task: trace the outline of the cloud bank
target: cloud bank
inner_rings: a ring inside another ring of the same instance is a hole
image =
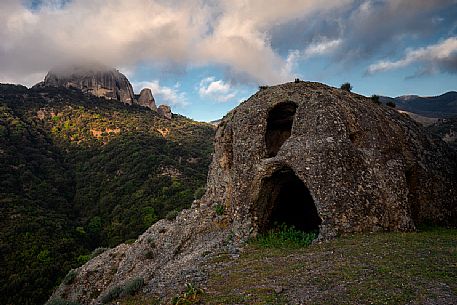
[[[443,70],[451,72],[457,72],[457,37],[451,37],[443,42],[425,47],[412,50],[409,50],[402,59],[395,61],[381,61],[374,64],[370,65],[367,71],[368,74],[402,68],[415,63],[419,63],[422,68],[422,73],[432,73],[439,70]]]
[[[34,5],[25,5],[23,0],[1,0],[0,5],[0,42],[0,81],[31,82],[54,66],[74,61],[98,61],[106,65],[120,67],[132,67],[140,62],[175,66],[185,70],[189,67],[212,65],[224,67],[232,81],[239,79],[251,81],[258,84],[270,84],[293,79],[296,63],[317,56],[331,56],[338,62],[371,57],[380,52],[392,52],[396,43],[409,35],[430,36],[438,34],[453,38],[457,33],[444,33],[445,29],[453,32],[457,27],[457,0],[331,0],[327,1],[315,0],[249,0],[171,0],[64,0],[33,1]],[[433,66],[437,69],[445,69],[439,62]],[[372,73],[382,70],[372,68]],[[455,63],[451,57],[451,65]]]

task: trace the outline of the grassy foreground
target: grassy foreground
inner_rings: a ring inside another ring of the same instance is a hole
[[[380,233],[348,236],[336,240],[299,249],[289,248],[266,248],[254,243],[248,246],[237,261],[223,255],[214,259],[215,266],[212,272],[202,300],[203,304],[457,304],[457,229],[429,228],[415,233]]]
[[[357,234],[322,243],[300,248],[284,244],[280,247],[270,247],[258,242],[250,243],[236,260],[226,253],[213,258],[209,267],[209,280],[202,293],[195,298],[183,299],[175,304],[339,304],[457,304],[457,229],[426,228],[414,233],[389,233]],[[159,300],[143,295],[139,295],[120,301],[123,305],[162,304]],[[172,300],[168,300],[163,304],[172,304]]]

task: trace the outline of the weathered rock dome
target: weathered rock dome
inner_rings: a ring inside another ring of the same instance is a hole
[[[442,141],[426,133],[419,125],[391,108],[379,105],[364,97],[317,83],[299,82],[269,87],[258,92],[227,115],[220,123],[215,142],[215,153],[208,180],[208,190],[205,199],[211,203],[220,202],[230,209],[233,221],[246,229],[246,234],[265,231],[276,222],[284,222],[302,229],[320,229],[320,236],[326,238],[345,232],[392,230],[408,231],[423,223],[456,223],[457,193],[456,162],[448,148]]]

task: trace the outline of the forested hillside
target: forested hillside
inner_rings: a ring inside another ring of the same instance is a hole
[[[88,260],[93,250],[100,247],[111,247],[136,237],[157,220],[164,217],[171,217],[201,195],[204,189],[211,152],[214,128],[208,124],[196,122],[175,114],[170,121],[147,109],[137,106],[126,106],[121,103],[83,94],[81,91],[62,88],[42,88],[28,89],[22,86],[0,85],[0,211],[1,215],[0,234],[0,304],[39,304],[45,302],[53,287],[60,282],[68,271]]]

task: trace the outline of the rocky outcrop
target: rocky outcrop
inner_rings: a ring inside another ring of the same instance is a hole
[[[100,97],[117,100],[126,104],[130,104],[134,103],[134,95],[132,86],[126,77],[121,73],[118,70],[98,65],[88,66],[79,65],[75,66],[65,67],[52,70],[47,74],[44,80],[40,85],[47,86],[74,88],[80,89],[84,92]]]
[[[163,117],[170,120],[172,116],[171,108],[166,105],[162,105],[157,109],[151,89],[147,88],[142,89],[139,95],[135,95],[131,84],[124,74],[113,68],[109,68],[98,64],[93,65],[76,65],[63,67],[51,70],[46,76],[43,82],[36,84],[35,87],[47,86],[58,87],[74,88],[82,90],[83,92],[108,99],[116,100],[129,105],[136,104],[150,109],[156,112]]]
[[[145,89],[142,89],[139,96],[137,100],[137,103],[141,106],[146,107],[154,111],[157,111],[157,107],[156,106],[154,97],[153,97],[151,89],[147,88],[143,88]]]
[[[331,238],[339,234],[367,231],[411,231],[421,223],[457,224],[457,167],[455,155],[443,141],[429,134],[418,124],[388,107],[375,104],[368,98],[317,83],[296,82],[264,88],[224,117],[218,128],[215,141],[215,149],[208,179],[206,194],[189,209],[182,212],[173,222],[162,220],[152,226],[133,245],[121,245],[102,254],[76,270],[73,282],[59,287],[53,296],[78,301],[84,304],[97,304],[116,287],[138,277],[144,280],[143,292],[165,296],[185,282],[204,281],[206,258],[219,250],[237,256],[237,248],[250,237],[270,229],[279,221],[303,230],[318,230],[320,239]]]
[[[299,226],[303,220],[311,223],[311,227],[319,230],[320,238],[326,238],[349,232],[392,230],[408,231],[423,223],[457,224],[457,202],[456,159],[445,143],[425,132],[423,128],[410,119],[387,107],[378,105],[364,97],[320,84],[300,82],[271,87],[260,91],[227,115],[219,125],[215,142],[215,153],[209,174],[206,200],[222,203],[229,209],[235,223],[243,224],[245,236],[268,229],[275,220],[286,221]],[[287,205],[288,191],[299,195],[306,199],[295,202],[296,206]],[[294,218],[298,214],[313,216]]]
[[[166,105],[160,105],[157,110],[159,114],[159,115],[163,116],[163,117],[168,119],[172,119],[172,114],[170,106]]]

